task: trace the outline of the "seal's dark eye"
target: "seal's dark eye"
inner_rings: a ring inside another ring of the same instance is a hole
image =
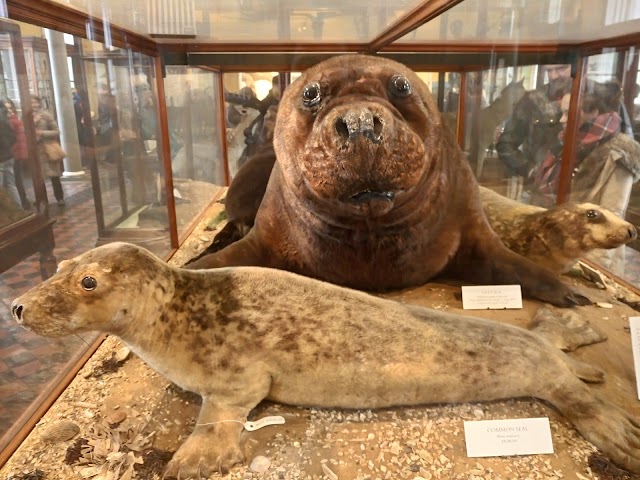
[[[86,276],[82,279],[81,284],[84,289],[88,291],[94,290],[97,286],[97,281],[94,277],[88,276]]]
[[[302,94],[302,98],[304,106],[308,107],[312,107],[316,105],[321,101],[322,97],[321,89],[320,84],[316,82],[312,82],[304,87]]]
[[[394,75],[389,81],[389,92],[398,97],[405,98],[412,94],[412,88],[410,83],[408,79],[401,75]]]
[[[588,209],[590,210],[587,210],[586,215],[588,219],[596,219],[601,214],[596,210],[592,209]]]

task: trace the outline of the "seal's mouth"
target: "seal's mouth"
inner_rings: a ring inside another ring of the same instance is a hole
[[[377,201],[379,200],[393,202],[395,197],[395,193],[390,191],[375,191],[367,189],[356,193],[350,196],[350,200],[355,203],[366,203],[372,201]]]
[[[366,189],[357,192],[343,199],[347,204],[351,205],[355,212],[361,215],[369,217],[379,217],[388,213],[394,208],[394,201],[396,196],[395,192],[387,190],[376,190]]]

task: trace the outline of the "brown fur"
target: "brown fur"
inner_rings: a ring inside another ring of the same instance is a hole
[[[512,200],[484,187],[480,187],[480,195],[485,213],[491,226],[508,248],[557,274],[564,273],[570,270],[578,260],[594,249],[607,249],[616,248],[635,239],[637,235],[636,227],[606,209],[597,205],[588,203],[566,203],[547,210],[543,208],[525,204]],[[595,212],[594,218],[589,218],[586,212]]]
[[[250,267],[195,271],[170,267],[140,247],[118,243],[99,247],[64,264],[55,276],[18,298],[12,303],[12,313],[17,322],[43,336],[59,336],[93,329],[117,335],[148,364],[174,382],[203,396],[203,405],[194,432],[177,451],[166,473],[184,477],[226,470],[243,459],[240,441],[241,425],[228,420],[246,421],[248,413],[264,398],[289,404],[325,407],[365,408],[436,403],[486,401],[505,398],[533,396],[549,401],[585,436],[620,466],[638,472],[640,468],[640,427],[623,410],[600,399],[578,379],[602,382],[603,374],[598,369],[571,359],[540,336],[513,326],[407,305],[278,270]],[[85,276],[95,277],[98,287],[87,292],[80,283]]]
[[[220,251],[189,264],[194,269],[236,265],[259,265],[288,270],[353,288],[379,291],[423,284],[437,275],[445,274],[482,284],[521,284],[524,294],[561,306],[590,303],[588,299],[574,293],[546,270],[506,249],[489,226],[481,209],[475,180],[466,160],[449,132],[442,127],[440,114],[426,85],[408,68],[388,59],[358,55],[331,58],[308,70],[285,91],[277,116],[274,143],[277,158],[253,227],[247,236]],[[305,107],[302,102],[303,89],[313,81],[321,85],[324,99],[316,106]],[[404,98],[395,96],[388,85],[395,74],[405,76],[412,85],[412,93]],[[346,138],[347,124],[354,125],[369,120],[375,131]],[[383,193],[393,194],[393,200],[383,197]]]

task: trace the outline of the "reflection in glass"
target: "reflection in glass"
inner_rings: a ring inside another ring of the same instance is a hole
[[[26,153],[13,152],[14,166],[18,164],[25,195],[11,196],[8,189],[0,188],[0,297],[9,301],[0,303],[0,449],[5,446],[46,395],[54,388],[95,337],[46,339],[25,331],[12,320],[8,308],[10,301],[53,274],[58,261],[74,257],[100,243],[121,240],[141,244],[163,257],[170,251],[164,171],[158,132],[158,107],[153,58],[129,50],[107,49],[101,44],[77,38],[66,44],[61,36],[31,25],[0,21],[0,93],[7,112],[11,109],[23,123]],[[52,136],[62,143],[66,154],[56,175],[59,185],[51,182],[43,161],[44,146],[41,140],[57,128],[59,132]],[[30,32],[28,41],[14,51],[16,36],[20,29]],[[52,72],[61,66],[70,73],[68,84]],[[14,171],[9,162],[0,162],[1,173]],[[40,96],[42,100],[32,104],[31,93]],[[54,201],[60,199],[58,186],[62,189],[64,203]]]
[[[639,29],[639,15],[637,2],[629,2],[622,0],[611,0],[595,2],[588,0],[579,0],[523,2],[519,0],[464,0],[431,21],[399,39],[397,43],[425,42],[432,43],[462,43],[475,42],[506,43],[539,43],[541,39],[547,42],[582,42],[634,33]]]
[[[619,217],[640,226],[640,196],[638,192],[637,183],[640,178],[640,144],[634,140],[633,103],[624,100],[625,84],[634,87],[637,81],[638,65],[626,62],[624,52],[612,52],[588,57],[587,70],[577,114],[578,132],[573,141],[576,154],[573,163],[573,174],[570,197],[572,201],[593,203],[609,210]],[[600,250],[593,253],[588,258],[615,274],[640,285],[640,256],[637,252],[638,245],[636,240],[627,247],[623,246],[614,249]],[[563,112],[568,113],[570,95],[566,95],[562,101]],[[632,67],[620,69],[621,64]],[[627,89],[633,96],[633,89]],[[564,125],[566,114],[562,120]]]
[[[111,23],[143,35],[151,33],[158,35],[166,34],[195,35],[197,42],[335,42],[339,43],[371,41],[380,33],[412,9],[424,2],[417,0],[397,0],[393,3],[352,0],[348,2],[293,2],[286,0],[242,0],[231,2],[212,2],[204,0],[185,1],[181,0],[164,0],[160,2],[135,2],[135,9],[123,4],[120,8],[109,8],[108,15]],[[106,6],[101,1],[73,0],[58,0],[59,2],[90,14],[101,11]]]
[[[265,142],[268,128],[274,118],[274,112],[280,97],[279,86],[279,75],[275,72],[225,73],[223,79],[225,90],[227,134],[227,149],[231,177],[235,176],[238,170],[256,150],[259,145]]]
[[[181,67],[168,67],[165,82],[165,91],[172,160],[172,167],[178,231],[180,235],[186,233],[187,228],[204,208],[221,195],[225,184],[225,168],[221,145],[224,131],[220,124],[218,90],[219,74],[214,72],[197,68]]]

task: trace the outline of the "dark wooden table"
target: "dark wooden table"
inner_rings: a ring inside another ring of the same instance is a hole
[[[0,273],[9,269],[35,253],[40,253],[39,259],[41,279],[45,280],[53,275],[57,268],[57,262],[53,252],[55,245],[53,226],[56,220],[40,214],[34,214],[11,224],[0,230]]]

